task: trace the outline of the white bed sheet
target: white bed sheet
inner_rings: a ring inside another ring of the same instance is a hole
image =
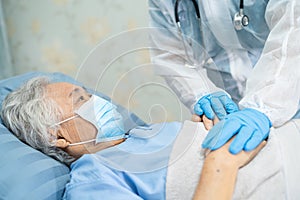
[[[257,155],[253,161],[239,171],[233,199],[256,199],[254,200],[265,199],[279,200],[286,199],[300,199],[299,187],[300,173],[300,119],[292,121],[277,129],[271,129],[269,140],[264,149]],[[174,145],[170,159],[166,187],[166,199],[192,199],[193,192],[198,182],[204,159],[203,153],[201,148],[201,144],[207,133],[202,124],[186,121]]]

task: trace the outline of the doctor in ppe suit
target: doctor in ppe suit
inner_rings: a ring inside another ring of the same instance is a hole
[[[158,50],[152,52],[152,60],[155,65],[156,73],[164,77],[169,86],[175,91],[181,100],[194,114],[206,117],[211,120],[217,117],[222,120],[211,129],[202,146],[209,149],[214,150],[220,147],[234,135],[236,136],[229,149],[234,155],[242,150],[248,151],[253,149],[263,140],[267,139],[271,127],[279,127],[291,119],[299,117],[300,83],[300,0],[265,0],[259,1],[217,0],[206,1],[194,0],[149,0],[150,26],[159,28],[156,34],[151,34],[151,42]]]

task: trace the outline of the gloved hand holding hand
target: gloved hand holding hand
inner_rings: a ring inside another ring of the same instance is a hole
[[[201,116],[199,116],[195,114],[193,114],[191,120],[194,122],[203,122],[204,126],[206,130],[210,130],[213,126],[219,122],[219,120],[216,116],[213,120],[208,119],[205,115]]]
[[[246,108],[246,109],[227,115],[224,119],[215,125],[209,132],[202,144],[202,147],[211,150],[215,150],[221,147],[229,140],[235,135],[236,136],[230,145],[229,150],[232,154],[236,154],[243,150],[250,151],[257,147],[262,141],[268,137],[270,129],[272,125],[268,117],[264,114],[254,109]]]
[[[225,92],[219,91],[220,92],[216,92],[204,96],[195,104],[194,108],[195,114],[199,115],[200,116],[205,115],[208,119],[212,120],[215,118],[215,114],[216,114],[218,119],[221,120],[228,114],[235,112],[239,110],[238,107],[233,101]]]

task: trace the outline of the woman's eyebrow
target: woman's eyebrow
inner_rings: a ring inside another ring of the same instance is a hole
[[[70,98],[72,95],[73,97],[74,93],[78,93],[80,90],[81,89],[77,87],[73,89],[69,95]]]

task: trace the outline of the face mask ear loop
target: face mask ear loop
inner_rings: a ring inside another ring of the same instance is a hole
[[[93,139],[85,141],[69,144],[68,146],[72,146],[81,145],[87,143],[93,142],[97,140],[96,139]]]
[[[73,116],[59,122],[50,126],[50,128],[52,128],[56,126],[66,122],[75,118],[79,116],[79,114],[78,116],[77,114]]]

